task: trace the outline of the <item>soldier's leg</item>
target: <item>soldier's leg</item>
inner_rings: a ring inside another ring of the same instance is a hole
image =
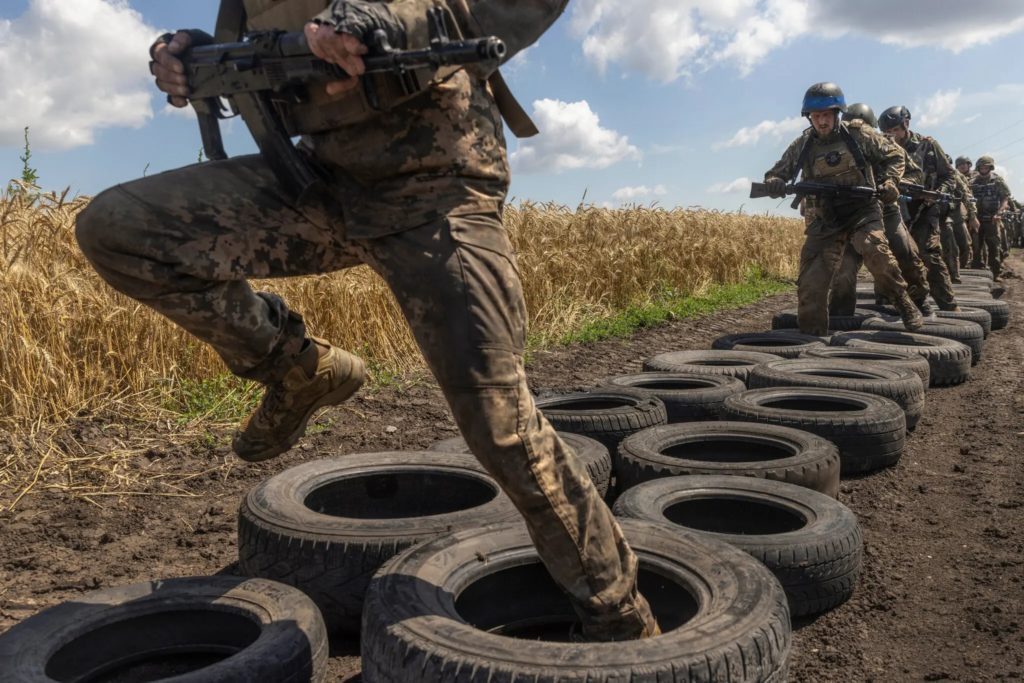
[[[856,290],[857,274],[861,266],[862,258],[848,243],[844,249],[839,268],[833,279],[829,299],[829,315],[854,315],[857,302]]]
[[[964,268],[968,267],[973,255],[972,252],[972,236],[962,210],[954,212],[953,219],[954,236],[956,240],[959,254],[959,267]]]
[[[983,255],[984,239],[983,234],[985,222],[983,219],[980,227],[978,231],[972,233],[972,260],[970,266],[973,269],[979,269],[983,267]]]
[[[259,156],[249,156],[190,166],[116,186],[95,197],[78,217],[76,231],[80,247],[101,276],[115,289],[151,307],[215,348],[233,373],[265,383],[279,380],[295,363],[295,357],[308,343],[302,318],[289,310],[278,296],[254,292],[245,278],[297,275],[335,269],[358,262],[358,257],[323,211],[310,208],[298,213],[281,193],[272,173]]]
[[[918,247],[919,252],[927,270],[929,287],[932,296],[941,310],[954,310],[957,306],[947,268],[943,257],[938,224],[938,206],[926,207],[918,213],[910,231]]]
[[[907,296],[907,286],[887,241],[881,225],[877,221],[865,223],[855,230],[850,237],[850,246],[862,256],[866,268],[871,272],[878,287],[885,296],[894,301]]]
[[[953,224],[951,219],[945,219],[940,222],[940,241],[944,259],[947,267],[951,282],[956,283],[960,283],[959,270],[959,247],[955,236]]]
[[[917,246],[906,227],[900,210],[897,204],[883,206],[882,218],[885,236],[894,257],[907,284],[907,291],[913,302],[919,306],[925,302],[930,292],[927,280],[927,270],[920,256]]]
[[[636,590],[637,559],[627,545],[619,527],[586,472],[536,408],[526,381],[523,359],[527,314],[515,258],[498,214],[459,215],[411,231],[368,241],[369,263],[390,285],[473,453],[501,485],[523,515],[540,556],[556,582],[567,592],[583,622],[586,635],[599,640],[618,640],[650,635],[655,627],[649,606]]]
[[[840,231],[824,235],[819,232],[809,232],[801,249],[798,282],[798,326],[803,333],[821,336],[828,334],[828,307],[829,289],[840,263],[847,240],[846,233]]]
[[[982,221],[981,231],[980,229],[987,252],[988,266],[993,274],[994,278],[999,278],[1001,271],[1000,245],[999,228],[997,221],[993,220]]]

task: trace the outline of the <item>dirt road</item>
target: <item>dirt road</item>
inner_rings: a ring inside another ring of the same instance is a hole
[[[991,336],[969,384],[928,391],[926,413],[897,467],[842,484],[841,499],[859,515],[866,541],[865,571],[853,599],[835,611],[795,627],[792,682],[807,683],[866,681],[992,681],[1024,678],[1024,282],[1012,278],[1005,299],[1011,304],[1011,326]],[[235,555],[235,513],[240,497],[261,479],[288,466],[321,455],[423,447],[457,433],[434,384],[426,379],[406,386],[375,390],[328,414],[331,422],[286,456],[270,464],[251,466],[232,460],[222,434],[214,434],[210,446],[187,449],[168,443],[154,448],[136,465],[154,473],[205,472],[187,482],[181,497],[140,495],[87,502],[49,493],[31,494],[12,512],[0,514],[0,632],[41,609],[94,588],[150,579],[230,571]],[[669,350],[708,348],[715,336],[768,328],[772,312],[793,305],[794,297],[787,294],[741,309],[666,325],[632,337],[536,354],[529,369],[535,390],[586,388],[605,376],[638,372],[643,358]],[[358,645],[338,642],[331,668],[338,681],[358,681]],[[103,424],[83,423],[75,427],[75,438],[99,450],[118,435]],[[1011,263],[1017,272],[1024,272],[1019,256]]]

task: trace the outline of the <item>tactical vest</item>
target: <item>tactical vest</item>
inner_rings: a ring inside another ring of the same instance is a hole
[[[977,176],[972,180],[971,187],[972,192],[977,202],[977,211],[980,217],[990,217],[996,214],[1000,205],[1000,201],[998,187],[995,181],[995,178],[991,172],[988,179]]]
[[[325,85],[315,85],[308,88],[308,101],[298,104],[282,104],[278,106],[290,135],[315,134],[365,121],[418,95],[432,82],[444,80],[456,72],[461,67],[443,67],[439,69],[420,69],[409,72],[422,87],[415,92],[409,93],[396,76],[389,74],[371,74],[379,102],[380,111],[371,107],[362,84],[352,90],[335,95],[327,94]],[[217,30],[217,40],[235,40],[242,27],[233,25],[235,16],[240,15],[243,6],[245,15],[245,31],[274,30],[301,31],[311,18],[328,8],[331,0],[222,0]],[[537,134],[536,127],[509,90],[499,71],[496,70],[488,80],[488,85],[499,109],[513,133],[519,137],[527,137]],[[376,0],[387,3],[393,0]],[[453,35],[454,40],[462,36]]]
[[[804,178],[808,180],[823,181],[846,186],[873,185],[873,176],[855,140],[849,135],[840,131],[827,141],[823,141],[812,135],[801,152],[801,160],[799,164]]]
[[[923,175],[920,184],[929,189],[936,189],[938,176],[938,164],[933,139],[929,137],[922,136],[916,141],[910,140],[905,148],[908,154],[922,171]]]

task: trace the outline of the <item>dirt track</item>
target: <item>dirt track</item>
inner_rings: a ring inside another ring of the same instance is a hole
[[[841,497],[860,517],[866,540],[865,570],[853,599],[835,611],[795,627],[792,681],[806,683],[861,681],[991,681],[1024,678],[1024,283],[1012,278],[1005,298],[1011,305],[1011,327],[992,334],[969,384],[928,391],[926,412],[898,466],[864,478],[843,482]],[[170,443],[147,454],[145,465],[154,472],[211,471],[187,484],[192,497],[132,497],[100,500],[104,506],[45,493],[26,497],[14,512],[0,514],[0,631],[46,607],[90,589],[150,579],[230,571],[235,558],[235,512],[240,496],[264,477],[316,455],[423,447],[457,432],[433,383],[425,381],[365,394],[329,415],[334,424],[307,439],[289,455],[268,465],[216,467],[230,457],[225,445],[188,451]],[[529,370],[535,390],[585,388],[605,376],[639,371],[642,359],[667,350],[708,348],[713,338],[727,333],[768,328],[772,311],[793,305],[794,297],[786,294],[746,308],[664,326],[629,338],[537,354]],[[338,642],[331,668],[338,681],[358,681],[358,645]],[[75,437],[100,449],[110,437],[99,424],[82,424]],[[1017,272],[1024,272],[1019,255],[1011,264]]]

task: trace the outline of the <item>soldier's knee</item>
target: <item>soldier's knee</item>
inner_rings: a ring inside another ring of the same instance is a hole
[[[103,261],[104,257],[110,251],[109,240],[104,238],[109,236],[118,229],[112,223],[110,218],[113,213],[111,209],[112,199],[112,190],[106,190],[92,199],[76,217],[75,226],[75,237],[80,249],[89,261],[94,264]]]

